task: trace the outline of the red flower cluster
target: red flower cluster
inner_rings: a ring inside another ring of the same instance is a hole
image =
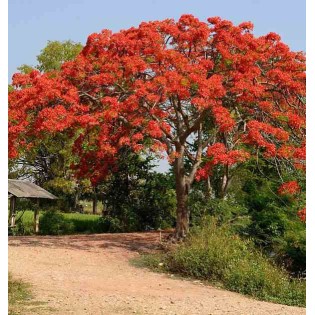
[[[224,165],[229,166],[246,161],[250,156],[248,152],[241,150],[230,150],[229,152],[223,143],[217,143],[208,147],[207,152],[207,157],[210,158],[210,161],[206,162],[203,168],[197,171],[196,179],[198,181],[205,178],[211,174],[212,168],[216,165]]]
[[[300,217],[301,221],[306,222],[306,208],[304,208],[298,211],[298,216]]]
[[[281,195],[295,195],[299,193],[300,191],[300,187],[297,181],[290,181],[281,185],[278,189],[278,193]]]

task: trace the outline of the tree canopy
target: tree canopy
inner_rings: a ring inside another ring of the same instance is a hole
[[[72,61],[64,63],[59,71],[43,73],[33,71],[27,74],[14,74],[13,79],[14,91],[9,93],[9,157],[16,158],[20,147],[32,148],[34,138],[41,139],[47,134],[66,133],[70,137],[75,137],[73,152],[78,158],[75,168],[79,177],[89,177],[95,183],[101,180],[110,172],[114,171],[119,149],[124,146],[130,146],[134,151],[149,150],[159,153],[165,151],[174,170],[176,181],[177,207],[177,237],[186,236],[189,224],[189,210],[187,206],[187,196],[194,180],[210,177],[214,167],[220,165],[222,169],[221,195],[224,197],[237,165],[249,159],[268,159],[278,165],[285,163],[292,168],[305,169],[305,55],[301,52],[292,52],[274,32],[255,38],[252,23],[246,22],[236,26],[229,21],[215,17],[203,22],[191,15],[183,15],[177,22],[172,19],[141,23],[138,28],[131,28],[114,34],[108,30],[90,35],[81,53]],[[294,189],[292,184],[280,190]]]

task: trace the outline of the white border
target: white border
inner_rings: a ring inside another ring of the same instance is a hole
[[[315,19],[314,15],[315,7],[313,0],[306,0],[306,22],[307,30],[306,34],[307,42],[307,130],[307,280],[307,314],[311,315],[315,314],[315,294],[313,284],[315,277],[314,239],[315,239],[315,166],[315,150],[313,150],[315,139],[315,128],[313,124],[315,121],[315,103],[315,56],[314,41]],[[0,158],[1,174],[0,178],[1,182],[1,197],[0,222],[0,231],[1,235],[0,244],[1,259],[0,261],[1,267],[0,282],[1,314],[7,314],[8,301],[7,296],[8,259],[7,232],[7,207],[8,203],[7,194],[7,177],[8,173],[7,164],[7,88],[8,83],[7,78],[8,68],[7,64],[8,58],[8,1],[0,1],[1,27],[1,37],[3,46],[1,50],[1,91],[0,122],[1,130],[0,145],[1,151]],[[292,21],[292,23],[301,23],[298,21]],[[299,1],[296,1],[296,5],[299,6]]]
[[[314,148],[315,132],[314,124],[315,120],[315,111],[314,107],[315,95],[315,81],[314,79],[315,75],[314,40],[315,18],[314,19],[315,6],[313,0],[306,0],[306,40],[307,62],[307,190],[306,188],[307,196],[307,273],[307,314],[311,315],[315,314],[315,294],[314,289],[315,271],[314,246],[315,230],[314,226],[315,220],[315,210],[314,205],[315,193],[315,152]],[[298,0],[296,4],[298,5]]]
[[[7,234],[8,222],[8,198],[7,187],[8,183],[7,179],[8,175],[8,152],[7,147],[8,139],[7,132],[8,110],[7,106],[8,80],[7,82],[8,72],[8,1],[0,1],[1,40],[2,44],[1,55],[0,59],[1,63],[0,67],[1,71],[1,80],[0,123],[1,128],[0,145],[1,152],[0,153],[0,159],[1,174],[0,178],[1,182],[0,187],[1,194],[0,225],[1,243],[0,241],[1,264],[0,268],[1,272],[0,276],[1,308],[1,314],[7,314],[8,302],[8,244],[7,246],[8,238]]]

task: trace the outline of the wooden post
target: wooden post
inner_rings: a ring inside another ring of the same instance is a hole
[[[39,232],[39,197],[37,200],[37,203],[34,209],[34,230],[36,234]]]
[[[10,199],[10,208],[9,219],[9,223],[11,227],[15,226],[15,218],[16,214],[15,211],[16,197],[14,196],[13,195]]]

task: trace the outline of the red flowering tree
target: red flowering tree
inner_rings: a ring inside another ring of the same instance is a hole
[[[75,60],[64,64],[60,72],[44,74],[33,72],[28,75],[15,75],[13,79],[15,90],[9,94],[10,126],[10,155],[15,156],[19,146],[31,145],[30,137],[41,137],[46,133],[67,132],[72,135],[79,130],[80,134],[75,143],[74,151],[80,159],[77,167],[79,176],[89,176],[95,183],[105,176],[107,172],[114,171],[115,160],[120,146],[131,146],[135,151],[149,149],[158,152],[165,151],[174,167],[177,198],[177,217],[176,236],[180,238],[186,235],[189,225],[188,193],[194,180],[208,176],[215,165],[221,165],[225,171],[222,180],[222,196],[226,193],[233,168],[253,156],[289,161],[296,167],[304,168],[305,155],[305,54],[290,51],[289,47],[280,41],[280,37],[273,33],[256,38],[252,33],[253,25],[249,22],[234,26],[231,22],[217,18],[209,18],[207,24],[190,15],[183,15],[177,22],[171,19],[144,23],[137,27],[114,34],[107,30],[90,35],[82,52]]]

